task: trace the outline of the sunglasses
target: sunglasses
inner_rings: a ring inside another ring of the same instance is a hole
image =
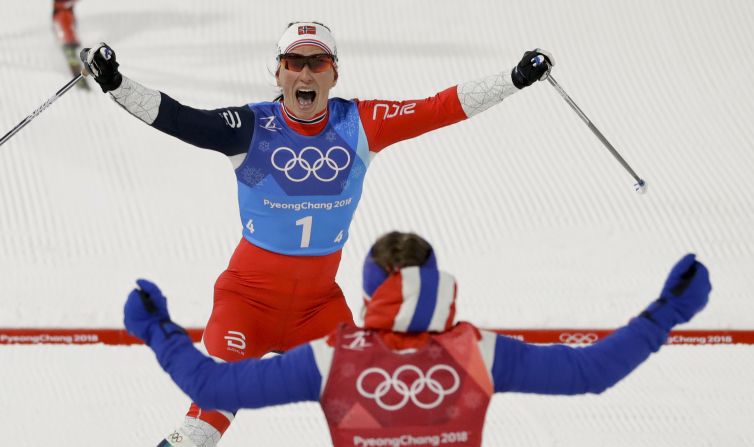
[[[318,54],[307,56],[296,54],[283,54],[278,57],[281,64],[285,69],[295,72],[301,72],[305,66],[308,66],[311,71],[315,73],[321,73],[335,67],[335,60],[333,56],[328,54]]]

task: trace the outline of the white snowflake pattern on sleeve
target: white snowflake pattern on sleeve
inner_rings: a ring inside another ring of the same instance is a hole
[[[150,89],[124,76],[123,75],[121,85],[113,91],[109,92],[112,98],[130,113],[146,123],[150,125],[154,122],[158,114],[161,100],[161,95],[159,91]]]
[[[507,97],[518,91],[512,82],[510,73],[505,72],[473,81],[468,82],[458,85],[457,90],[458,97],[464,111],[469,118],[481,112],[502,101]]]

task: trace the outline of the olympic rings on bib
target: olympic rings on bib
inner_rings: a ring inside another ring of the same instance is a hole
[[[272,166],[279,171],[283,172],[290,181],[295,182],[302,182],[308,179],[312,175],[319,180],[323,182],[330,182],[336,179],[339,173],[349,166],[351,159],[351,155],[348,150],[340,146],[335,146],[331,147],[323,154],[319,148],[312,146],[307,146],[301,150],[297,155],[293,149],[286,147],[279,147],[272,152],[271,159]],[[346,155],[345,162],[341,165],[334,159],[330,157],[339,151]],[[318,158],[312,162],[304,158],[305,153],[314,151]],[[332,176],[320,175],[321,168],[329,169],[333,171]],[[303,175],[295,176],[290,173],[297,167],[304,171]]]
[[[359,375],[356,385],[358,392],[364,397],[375,400],[378,406],[387,411],[395,411],[404,407],[410,399],[418,407],[424,409],[432,409],[437,407],[441,404],[445,397],[457,391],[460,385],[460,378],[457,372],[450,366],[443,364],[436,365],[429,369],[426,376],[421,369],[414,365],[407,364],[397,368],[390,376],[384,369],[377,367],[372,367],[365,370]],[[442,384],[433,377],[438,371],[444,371],[450,374],[453,380],[449,388],[444,388]],[[364,382],[367,377],[375,374],[383,379],[371,392],[364,389]],[[391,389],[400,395],[401,399],[396,403],[392,404],[384,403],[383,398]],[[423,402],[417,397],[426,387],[437,396],[429,402]],[[406,371],[410,371],[418,376],[409,385],[399,377]]]

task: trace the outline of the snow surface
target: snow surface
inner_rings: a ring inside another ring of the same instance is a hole
[[[417,231],[433,242],[442,268],[455,274],[460,282],[459,317],[487,327],[616,327],[654,299],[670,266],[690,250],[709,266],[714,288],[708,308],[684,328],[753,329],[754,215],[754,95],[749,77],[754,70],[754,4],[746,1],[680,0],[559,0],[453,2],[449,0],[274,2],[176,0],[108,2],[86,1],[76,6],[83,43],[108,42],[116,50],[123,74],[195,107],[213,108],[271,99],[275,94],[272,67],[275,41],[288,21],[315,18],[331,26],[339,43],[340,79],[332,94],[348,98],[410,99],[429,96],[451,85],[511,68],[526,49],[541,46],[556,55],[555,78],[650,186],[646,196],[632,192],[633,181],[550,85],[541,82],[469,121],[396,145],[374,159],[337,278],[355,311],[360,307],[359,272],[362,257],[376,236],[393,229]],[[123,301],[136,276],[154,279],[168,293],[174,319],[188,326],[203,326],[210,312],[213,281],[224,268],[240,236],[233,170],[224,156],[192,147],[151,129],[116,106],[92,84],[92,91],[71,90],[0,149],[0,327],[120,327]],[[513,395],[495,397],[488,419],[486,444],[526,446],[753,445],[754,348],[745,346],[669,346],[614,389],[601,396],[565,398]],[[154,445],[180,421],[187,401],[142,347],[1,346],[0,355],[0,433],[2,445]],[[50,2],[3,0],[0,17],[0,134],[10,129],[70,79],[50,31]],[[314,404],[243,413],[227,434],[224,445],[328,445],[326,427]]]

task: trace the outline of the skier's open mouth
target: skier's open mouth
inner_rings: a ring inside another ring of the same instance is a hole
[[[303,107],[309,106],[309,105],[313,104],[316,97],[316,92],[312,90],[300,89],[296,91],[296,97],[299,105]]]

